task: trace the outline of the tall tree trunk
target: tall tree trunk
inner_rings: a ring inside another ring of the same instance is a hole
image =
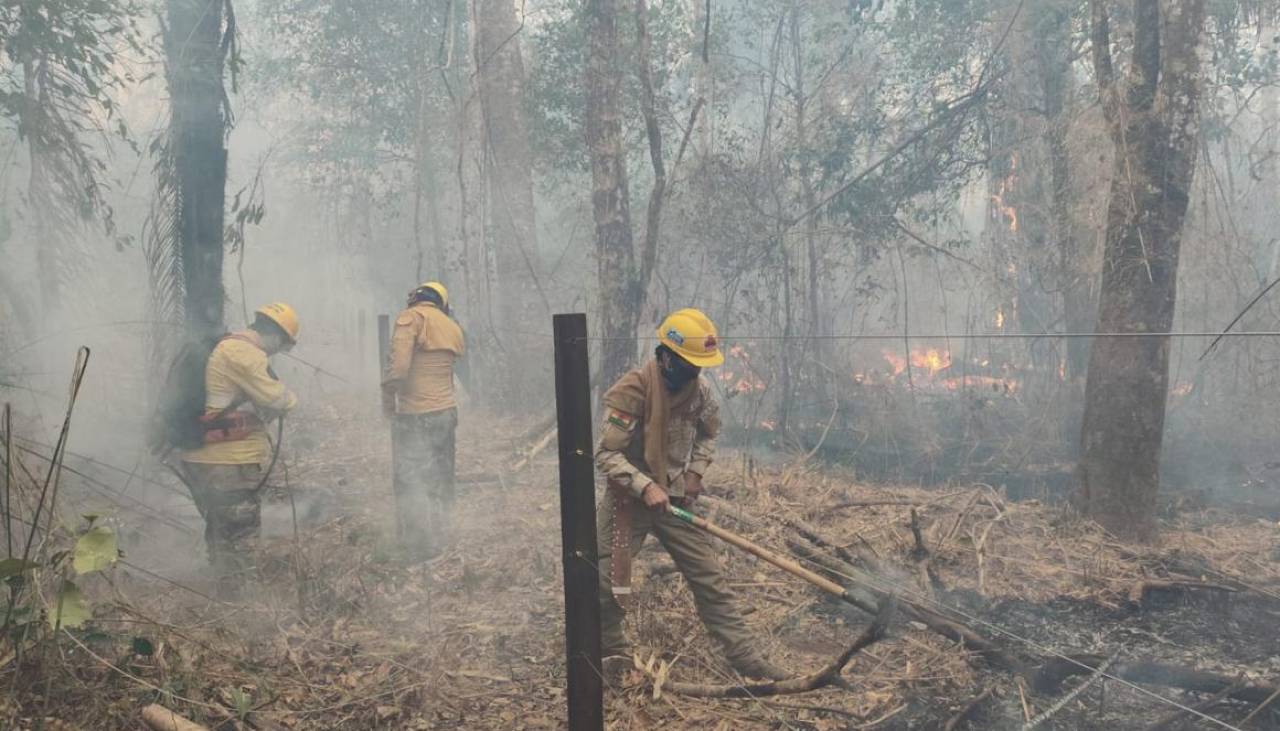
[[[1075,197],[1068,140],[1071,121],[1070,109],[1073,96],[1071,62],[1071,3],[1058,1],[1032,10],[1036,25],[1036,60],[1043,96],[1043,108],[1046,119],[1045,139],[1050,177],[1048,191],[1049,224],[1057,255],[1058,286],[1062,300],[1063,329],[1068,332],[1086,332],[1091,325],[1093,280],[1088,271],[1087,256],[1074,220]],[[1069,338],[1066,342],[1065,373],[1072,382],[1083,382],[1088,362],[1088,342],[1081,338]]]
[[[1204,24],[1204,0],[1135,0],[1133,13],[1134,45],[1124,90],[1116,88],[1110,49],[1110,28],[1104,0],[1091,0],[1091,29],[1094,63],[1103,107],[1116,150],[1110,189],[1097,332],[1169,333],[1174,315],[1181,230],[1189,199],[1197,150],[1200,73],[1197,51]],[[1092,342],[1086,389],[1078,502],[1084,512],[1121,536],[1148,540],[1155,532],[1155,502],[1159,484],[1159,464],[1165,415],[1169,359],[1169,338],[1151,337],[1097,338]]]
[[[504,344],[505,357],[499,367],[506,380],[505,396],[526,395],[537,386],[537,369],[526,364],[548,362],[529,350],[542,342],[529,340],[528,333],[545,330],[549,304],[541,287],[542,266],[539,255],[532,176],[532,158],[523,108],[525,76],[520,39],[523,22],[511,0],[473,0],[475,25],[474,62],[482,122],[485,167],[489,200],[487,211],[497,282],[491,293],[498,298],[497,307],[503,332],[497,333]]]
[[[830,323],[833,318],[824,316],[823,275],[823,258],[819,249],[818,216],[807,216],[804,225],[804,238],[806,257],[806,306],[807,332],[810,338],[802,352],[814,363],[801,363],[801,373],[807,375],[803,396],[805,403],[825,401],[827,396],[825,363],[828,361],[824,336],[829,335]],[[795,124],[796,144],[800,159],[798,175],[800,184],[802,210],[808,211],[815,207],[817,200],[814,184],[808,120],[810,97],[806,95],[804,52],[801,43],[801,17],[802,3],[796,2],[791,9],[790,29],[794,74],[792,96],[795,106]],[[793,394],[784,390],[784,399],[790,401]]]
[[[224,291],[222,282],[225,191],[227,167],[224,71],[226,48],[223,43],[225,0],[167,0],[167,31],[165,41],[168,64],[167,72],[171,104],[170,141],[176,181],[176,227],[183,273],[185,321],[189,334],[212,334],[223,330]]]
[[[636,351],[635,315],[640,299],[629,207],[628,188],[621,124],[620,91],[622,74],[619,62],[617,28],[617,0],[588,0],[586,8],[588,51],[586,74],[586,139],[592,171],[592,207],[596,230],[596,249],[600,318],[597,334],[605,338],[601,350],[601,383],[610,384],[630,367]]]

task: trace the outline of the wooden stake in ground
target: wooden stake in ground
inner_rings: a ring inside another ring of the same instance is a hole
[[[143,708],[141,712],[141,718],[148,728],[154,731],[210,731],[207,727],[193,722],[158,704],[152,704]]]

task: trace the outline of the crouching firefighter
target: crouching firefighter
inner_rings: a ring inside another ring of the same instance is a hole
[[[182,474],[206,525],[205,534],[208,556],[221,592],[234,593],[244,583],[253,567],[253,549],[260,532],[261,494],[274,459],[266,422],[296,407],[297,398],[275,375],[268,363],[269,356],[290,350],[296,342],[300,328],[295,310],[284,303],[273,303],[256,310],[254,321],[245,329],[216,338],[204,364],[202,388],[191,388],[201,391],[203,402],[194,438],[188,437],[181,453]]]
[[[666,317],[657,333],[660,342],[651,361],[621,377],[603,396],[605,418],[595,455],[597,467],[606,476],[608,486],[597,517],[603,657],[606,671],[613,675],[632,664],[621,621],[631,593],[631,561],[649,534],[653,533],[675,562],[692,591],[699,616],[735,670],[745,676],[778,679],[784,674],[770,663],[755,646],[724,575],[710,536],[667,512],[669,502],[683,507],[692,503],[702,491],[702,477],[712,460],[721,424],[718,405],[707,382],[699,376],[701,368],[719,366],[723,361],[714,324],[698,309],[682,309]]]
[[[449,542],[450,521],[455,498],[455,434],[458,420],[454,388],[454,367],[465,351],[463,331],[449,315],[448,290],[439,282],[426,282],[409,292],[407,306],[396,318],[382,384],[383,413],[392,419],[393,485],[397,508],[397,536],[412,559],[426,560],[438,556]]]

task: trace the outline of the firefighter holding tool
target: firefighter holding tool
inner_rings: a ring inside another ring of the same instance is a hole
[[[242,585],[253,566],[253,547],[261,528],[261,495],[273,453],[266,422],[296,407],[298,397],[276,377],[269,365],[270,356],[290,350],[296,344],[300,326],[296,312],[286,303],[272,303],[256,310],[254,321],[245,329],[218,337],[200,371],[204,386],[203,411],[196,424],[200,436],[181,453],[184,479],[206,524],[205,534],[208,556],[222,592],[233,595]]]
[[[714,458],[715,442],[721,427],[719,406],[700,370],[723,363],[715,326],[703,312],[690,308],[671,313],[657,330],[659,343],[651,360],[621,377],[603,396],[605,419],[595,454],[597,468],[606,476],[608,486],[597,516],[602,642],[605,671],[611,675],[632,664],[623,628],[623,617],[631,591],[631,561],[649,534],[654,534],[671,557],[691,588],[699,616],[733,668],[743,676],[778,679],[785,675],[762,655],[747,628],[709,535],[668,512],[668,505],[688,506],[702,492],[702,476]]]

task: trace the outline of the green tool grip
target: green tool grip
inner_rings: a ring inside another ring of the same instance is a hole
[[[688,523],[694,523],[694,515],[685,509],[673,505],[669,505],[669,512],[678,518]]]

